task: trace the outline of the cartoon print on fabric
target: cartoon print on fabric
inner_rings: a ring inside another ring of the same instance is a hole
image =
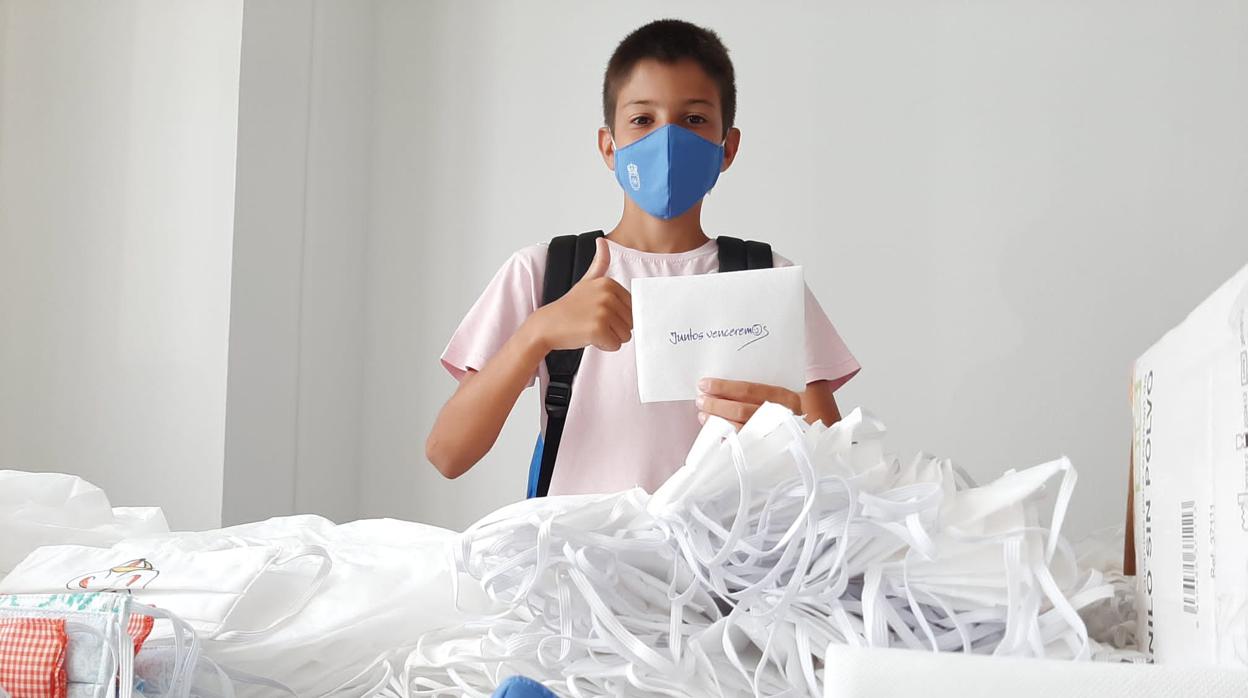
[[[140,558],[126,562],[111,569],[84,574],[69,581],[65,586],[71,590],[114,591],[129,591],[135,589],[144,589],[160,574],[148,560]]]

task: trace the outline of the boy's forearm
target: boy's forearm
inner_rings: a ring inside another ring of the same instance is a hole
[[[464,378],[455,393],[441,410],[426,443],[426,457],[447,478],[457,478],[474,465],[491,449],[515,403],[547,352],[541,331],[532,323],[526,322],[478,372]]]
[[[840,421],[842,417],[835,399],[833,385],[824,379],[810,383],[802,395],[802,406],[807,422],[812,423],[818,421],[830,426]]]

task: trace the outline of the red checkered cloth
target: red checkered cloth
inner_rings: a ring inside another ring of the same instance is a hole
[[[65,663],[68,640],[63,618],[0,618],[0,686],[14,698],[65,698],[68,684]]]
[[[134,647],[134,653],[137,657],[142,646],[152,631],[154,623],[154,619],[150,616],[134,614],[129,617],[127,628],[127,634],[131,637]]]

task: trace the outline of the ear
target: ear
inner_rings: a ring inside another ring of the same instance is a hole
[[[614,171],[615,149],[612,143],[612,136],[608,127],[601,127],[598,132],[598,147],[604,162],[610,170]]]
[[[726,171],[731,165],[734,160],[739,148],[741,136],[739,128],[733,127],[729,131],[725,140],[724,149],[725,150],[723,163],[721,167],[721,172]]]

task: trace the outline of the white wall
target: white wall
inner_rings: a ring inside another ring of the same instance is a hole
[[[176,527],[202,527],[278,514],[311,510],[337,519],[390,515],[458,527],[521,495],[537,422],[536,395],[526,393],[490,457],[462,479],[446,483],[423,460],[423,439],[453,385],[436,358],[462,314],[511,250],[552,235],[613,225],[623,196],[595,152],[601,72],[613,46],[633,27],[674,11],[666,2],[613,7],[548,1],[542,14],[518,3],[283,1],[73,3],[0,0],[0,467],[73,471],[100,483],[121,503],[164,505]],[[922,448],[958,459],[981,478],[1067,452],[1082,472],[1071,527],[1084,530],[1121,519],[1129,431],[1127,394],[1130,360],[1248,258],[1248,217],[1246,13],[1233,3],[913,3],[846,5],[701,2],[679,4],[680,15],[719,30],[737,61],[743,149],[707,206],[707,230],[766,240],[807,267],[811,285],[866,368],[840,395],[843,406],[868,405],[888,421],[902,453]]]
[[[71,471],[104,486],[116,504],[163,504],[173,526],[192,528],[219,525],[222,488],[229,289],[242,2],[172,2],[168,0],[86,3],[14,1],[0,4],[0,317],[0,468]]]
[[[0,467],[69,471],[100,483],[120,502],[162,505],[176,527],[211,526],[310,511],[343,521],[356,516],[364,307],[364,250],[367,237],[373,17],[371,3],[287,0],[213,6],[191,2],[83,4],[5,1],[1,10],[6,79],[0,97],[5,185],[0,195],[5,273],[3,386]]]
[[[1129,428],[1128,381],[1130,361],[1248,258],[1248,135],[1247,14],[1228,2],[914,3],[681,3],[677,15],[716,28],[731,50],[738,72],[743,149],[706,208],[708,231],[767,240],[806,266],[810,284],[866,368],[839,396],[844,407],[867,405],[887,420],[903,453],[924,449],[953,457],[981,478],[1067,453],[1081,470],[1070,531],[1113,524],[1123,517]],[[521,493],[537,421],[536,395],[526,393],[490,457],[461,480],[446,483],[423,461],[423,439],[453,385],[436,358],[462,314],[511,250],[554,235],[613,225],[623,196],[595,152],[601,72],[612,48],[632,27],[676,11],[668,2],[607,6],[562,1],[539,13],[520,3],[390,3],[378,5],[360,500],[363,515],[392,515],[459,527]]]
[[[356,518],[364,314],[364,253],[367,238],[373,19],[371,3],[283,0],[246,3],[243,34],[229,380],[224,521],[235,524],[288,513],[318,513],[340,521]]]
[[[360,503],[362,516],[394,516],[459,527],[498,506],[523,496],[528,459],[537,430],[538,412],[531,391],[523,396],[489,457],[453,484],[443,480],[424,459],[424,440],[440,405],[454,388],[437,359],[454,325],[490,276],[515,247],[551,234],[603,223],[613,201],[605,187],[577,186],[598,173],[583,166],[590,153],[567,136],[568,124],[587,124],[583,146],[593,143],[594,99],[580,100],[571,86],[592,84],[596,70],[592,61],[574,62],[552,52],[552,43],[573,30],[571,22],[531,33],[543,24],[514,4],[382,2],[378,4],[368,275]],[[554,74],[569,88],[558,90],[545,76]],[[576,198],[587,193],[601,204],[596,208]]]

